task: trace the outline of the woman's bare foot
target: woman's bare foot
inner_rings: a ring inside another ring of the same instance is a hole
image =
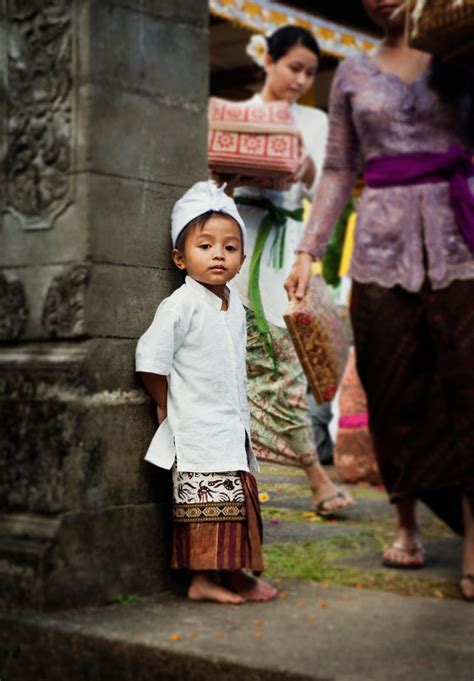
[[[313,507],[318,514],[323,516],[332,515],[343,510],[346,510],[354,506],[354,500],[346,491],[342,491],[335,486],[319,463],[304,469],[308,478],[312,494]]]
[[[423,567],[425,560],[425,552],[421,541],[420,530],[416,516],[416,500],[406,498],[401,500],[396,505],[398,518],[397,523],[396,535],[392,544],[384,551],[383,558],[383,565],[397,568],[414,569]]]
[[[462,572],[463,576],[460,581],[460,588],[463,598],[468,601],[474,601],[474,517],[468,500],[465,496],[463,499],[463,505],[464,525],[465,527],[464,534]]]
[[[245,602],[245,598],[237,593],[234,593],[228,589],[215,583],[208,573],[204,572],[194,572],[192,578],[191,583],[189,587],[187,595],[189,599],[202,601],[203,600],[213,601],[226,604],[238,605]]]
[[[225,572],[223,577],[232,590],[233,590],[247,601],[267,601],[276,597],[277,593],[277,589],[263,580],[247,574],[242,570]]]
[[[464,573],[460,581],[460,588],[462,596],[465,600],[470,602],[474,602],[474,574]]]

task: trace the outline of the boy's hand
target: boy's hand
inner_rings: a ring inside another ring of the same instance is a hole
[[[166,376],[145,372],[141,372],[141,376],[146,388],[157,404],[157,415],[160,425],[167,416],[167,380]]]
[[[167,410],[162,408],[158,405],[157,406],[157,415],[158,423],[161,424],[167,416]]]

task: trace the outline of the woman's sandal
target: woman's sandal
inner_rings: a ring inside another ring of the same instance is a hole
[[[463,580],[467,580],[469,582],[474,586],[474,574],[470,573],[466,573],[462,575],[460,582],[460,589],[463,599],[469,602],[474,602],[474,592],[470,595],[467,594],[462,587],[461,584]]]
[[[382,563],[385,567],[400,569],[419,569],[425,566],[425,552],[423,546],[420,544],[409,548],[396,541],[391,544],[390,549],[394,549],[398,552],[403,554],[408,557],[413,557],[420,553],[421,557],[421,560],[416,562],[401,563],[397,561],[393,561],[384,557],[383,556]]]
[[[328,517],[332,517],[344,512],[354,506],[354,503],[344,491],[339,489],[337,492],[323,499],[318,503],[314,509],[315,514],[323,518]],[[344,506],[333,509],[327,509],[326,506],[336,499],[344,499],[350,502]]]

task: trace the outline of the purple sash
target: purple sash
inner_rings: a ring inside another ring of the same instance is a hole
[[[367,161],[364,176],[369,187],[376,188],[383,188],[395,186],[404,186],[431,183],[449,182],[449,187],[451,204],[458,227],[470,250],[474,254],[474,195],[471,193],[468,178],[474,175],[474,166],[471,153],[458,145],[453,145],[444,153],[404,153],[397,155],[376,157]]]

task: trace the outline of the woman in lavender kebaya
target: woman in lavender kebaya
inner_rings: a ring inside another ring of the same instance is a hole
[[[472,90],[467,75],[438,63],[428,54],[409,48],[404,41],[404,17],[400,11],[403,0],[362,0],[369,15],[386,33],[375,52],[348,58],[338,68],[331,91],[329,136],[324,170],[306,230],[299,245],[293,269],[285,284],[289,296],[303,297],[309,280],[312,260],[323,256],[329,235],[350,194],[359,168],[363,168],[366,185],[360,205],[351,275],[354,281],[351,309],[357,356],[357,367],[368,398],[370,426],[381,474],[397,513],[396,537],[384,554],[384,565],[411,569],[424,565],[424,553],[416,512],[416,501],[421,499],[453,529],[464,536],[461,587],[463,598],[474,601],[474,212],[472,148],[474,118]]]

